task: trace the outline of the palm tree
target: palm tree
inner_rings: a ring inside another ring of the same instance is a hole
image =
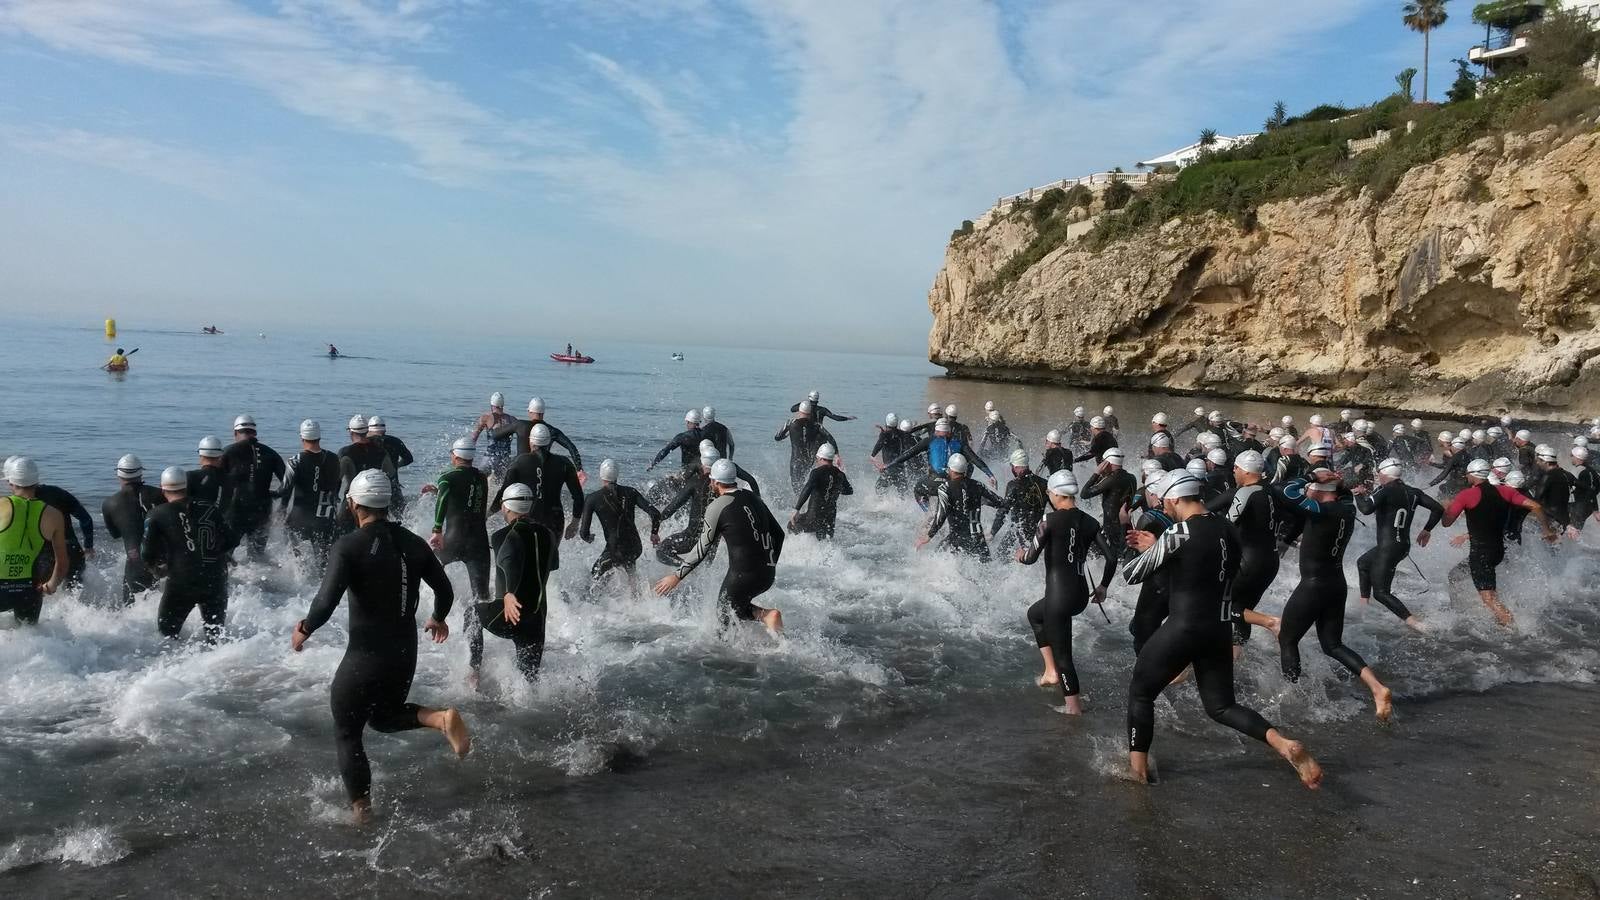
[[[1403,24],[1411,30],[1422,33],[1424,37],[1424,55],[1422,100],[1425,104],[1428,99],[1428,71],[1431,31],[1447,22],[1446,7],[1448,0],[1410,0],[1403,5]]]
[[[1215,129],[1207,128],[1200,132],[1198,144],[1202,147],[1209,147],[1215,144],[1217,139],[1217,133]]]

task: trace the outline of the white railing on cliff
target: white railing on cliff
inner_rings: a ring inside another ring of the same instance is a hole
[[[1068,190],[1075,186],[1084,186],[1098,195],[1114,180],[1120,180],[1137,189],[1142,188],[1153,182],[1170,176],[1139,172],[1131,173],[1103,172],[1077,178],[1064,179],[1015,194],[998,198],[995,204],[974,222],[974,228],[984,228],[996,218],[1003,215],[1019,202],[1031,202],[1047,191],[1054,189]]]

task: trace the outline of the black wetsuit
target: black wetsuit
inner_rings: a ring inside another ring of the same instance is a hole
[[[1357,569],[1360,595],[1376,600],[1402,620],[1409,618],[1412,614],[1392,591],[1392,583],[1397,568],[1409,554],[1411,546],[1411,529],[1419,506],[1427,510],[1429,515],[1422,531],[1431,532],[1443,516],[1444,509],[1435,499],[1398,479],[1379,487],[1370,494],[1356,497],[1356,505],[1363,514],[1376,514],[1376,544],[1357,559]]]
[[[993,474],[985,461],[971,448],[970,444],[955,436],[946,437],[935,435],[921,440],[903,452],[888,464],[890,468],[920,457],[926,458],[928,472],[913,488],[913,495],[919,504],[925,508],[937,489],[947,478],[948,461],[952,455],[961,454],[973,465],[993,479]]]
[[[61,513],[69,558],[68,572],[64,584],[80,582],[87,563],[86,552],[93,549],[94,543],[93,517],[74,495],[61,487],[40,483],[36,488],[35,497]],[[73,526],[74,519],[83,533],[81,542]]]
[[[1315,626],[1322,651],[1357,676],[1368,664],[1342,641],[1348,587],[1343,567],[1343,557],[1356,523],[1356,508],[1347,495],[1323,502],[1308,497],[1288,507],[1306,522],[1300,541],[1299,560],[1301,580],[1292,593],[1282,612],[1279,642],[1283,675],[1291,682],[1299,680],[1302,670],[1298,645],[1303,636]]]
[[[703,423],[700,430],[705,439],[711,440],[721,456],[731,460],[734,454],[735,443],[730,431],[727,426],[718,421]]]
[[[1585,464],[1575,472],[1572,501],[1570,511],[1572,527],[1581,531],[1600,506],[1600,472],[1591,465]]]
[[[853,488],[845,473],[832,464],[814,465],[798,495],[795,504],[796,517],[792,529],[795,533],[809,533],[822,540],[829,540],[834,536],[839,496],[853,494]]]
[[[701,428],[697,427],[679,433],[670,440],[653,458],[649,467],[653,467],[664,459],[675,449],[679,450],[681,466],[687,468],[698,466],[701,456],[699,448],[702,441],[709,438]]]
[[[320,578],[326,566],[328,552],[338,535],[338,521],[341,503],[341,462],[338,454],[325,450],[310,451],[302,450],[288,460],[279,495],[282,505],[287,509],[286,526],[292,540],[305,548],[309,555],[316,577]]]
[[[509,421],[493,429],[491,434],[496,440],[514,436],[518,455],[527,453],[534,449],[531,443],[532,428],[543,423],[550,431],[553,446],[559,446],[566,449],[575,468],[582,471],[581,455],[573,441],[560,429],[545,421],[522,420],[508,417]]]
[[[550,530],[557,543],[551,557],[550,570],[558,570],[560,565],[559,544],[564,534],[566,515],[560,492],[564,486],[571,499],[572,516],[575,521],[582,508],[584,499],[575,464],[563,456],[535,449],[537,451],[520,455],[508,469],[505,478],[490,507],[490,512],[499,512],[506,485],[519,483],[527,485],[533,491],[533,502],[530,517]]]
[[[440,475],[436,482],[435,506],[432,532],[442,535],[442,547],[436,552],[442,567],[458,562],[466,566],[472,602],[481,603],[490,600],[490,544],[486,521],[489,495],[487,474],[471,465],[452,467]],[[476,608],[470,605],[464,608],[464,626],[474,655],[470,659],[474,668],[478,665],[482,646],[481,625],[471,614]]]
[[[1086,452],[1074,458],[1074,462],[1101,461],[1104,453],[1108,450],[1118,446],[1117,438],[1108,428],[1094,435],[1089,442]]]
[[[1133,474],[1120,467],[1105,473],[1096,473],[1089,478],[1080,495],[1085,500],[1100,497],[1101,529],[1106,545],[1113,548],[1112,560],[1118,559],[1123,555],[1125,530],[1121,520],[1121,512],[1138,492],[1138,482]]]
[[[983,532],[981,517],[982,506],[1003,507],[1004,500],[987,487],[968,477],[943,481],[934,493],[931,513],[926,534],[931,539],[947,522],[950,527],[944,545],[947,549],[973,555],[985,562],[990,561],[990,548]]]
[[[1441,497],[1451,497],[1465,489],[1468,485],[1466,469],[1468,465],[1475,457],[1470,449],[1463,449],[1454,452],[1441,466],[1439,471],[1429,483],[1430,487],[1443,485],[1440,492]]]
[[[1469,538],[1467,559],[1457,567],[1457,571],[1464,567],[1476,591],[1497,591],[1497,568],[1504,558],[1506,525],[1513,507],[1521,505],[1503,495],[1499,487],[1485,481],[1462,490],[1452,502],[1450,510],[1465,514]],[[1520,492],[1507,488],[1517,498],[1523,497]]]
[[[405,508],[407,499],[399,479],[399,470],[414,463],[414,456],[404,442],[398,437],[386,433],[375,437],[390,458],[395,470],[391,476],[392,494],[390,516],[398,520]]]
[[[1026,613],[1039,649],[1049,648],[1060,676],[1063,696],[1077,696],[1080,686],[1073,658],[1071,619],[1086,609],[1093,595],[1084,574],[1090,547],[1098,544],[1105,562],[1099,587],[1103,592],[1115,573],[1115,553],[1104,545],[1099,526],[1092,517],[1077,508],[1063,510],[1053,510],[1043,518],[1030,540],[1022,562],[1031,565],[1044,555],[1046,566],[1046,590],[1043,598],[1033,604]]]
[[[150,588],[155,580],[142,556],[142,545],[148,513],[166,502],[163,492],[158,488],[135,481],[122,483],[118,492],[102,501],[102,516],[107,531],[112,539],[122,541],[125,555],[122,591],[122,602],[125,606],[133,603],[134,595]]]
[[[1042,519],[1049,508],[1047,479],[1026,471],[1023,475],[1015,477],[1007,484],[1002,503],[993,516],[990,533],[991,538],[998,536],[1008,521],[1014,528],[1001,547],[1007,549],[1031,544]]]
[[[797,495],[803,487],[816,458],[816,451],[825,443],[832,444],[838,452],[839,445],[828,430],[816,418],[797,418],[787,422],[778,430],[774,437],[775,441],[789,440],[791,449],[790,472],[792,489]]]
[[[444,623],[454,601],[452,586],[437,558],[424,540],[397,523],[379,519],[339,539],[333,547],[326,574],[301,628],[312,634],[329,620],[347,590],[350,597],[347,649],[331,684],[331,703],[341,774],[350,800],[362,800],[370,795],[371,774],[362,733],[368,725],[379,732],[390,733],[423,727],[418,719],[419,707],[407,700],[417,661],[418,629],[416,618],[422,582],[434,591],[432,620]]]
[[[341,482],[339,492],[341,498],[347,496],[353,479],[363,471],[376,470],[382,471],[391,482],[396,478],[396,470],[384,447],[375,441],[368,440],[362,443],[352,443],[339,450]],[[355,521],[347,504],[341,504],[338,521],[338,531],[347,532],[355,529]]]
[[[141,554],[146,564],[165,577],[158,613],[158,629],[164,637],[177,638],[190,613],[199,606],[207,642],[214,642],[222,635],[227,607],[229,555],[239,542],[239,537],[226,523],[218,507],[187,498],[157,506],[147,518]]]
[[[1071,471],[1073,464],[1072,454],[1066,447],[1059,446],[1046,448],[1040,462],[1040,470],[1046,478],[1056,472],[1064,469]]]
[[[495,562],[495,593],[493,597],[474,603],[474,619],[482,624],[469,635],[471,664],[475,669],[481,665],[484,631],[513,642],[517,668],[528,681],[535,680],[542,662],[546,635],[547,603],[547,583],[558,541],[547,528],[527,518],[521,518],[495,532],[491,539]],[[516,625],[505,618],[504,595],[512,592],[521,606]]]
[[[981,451],[987,453],[1008,453],[1014,441],[1013,435],[1009,427],[1003,419],[986,424],[984,434],[979,444]]]
[[[1268,451],[1264,456],[1264,470],[1268,483],[1279,485],[1304,477],[1311,467],[1305,458],[1298,454],[1285,454],[1279,449],[1275,448]]]
[[[911,461],[907,461],[894,466],[887,465],[916,444],[916,440],[907,432],[887,428],[881,429],[869,455],[877,458],[886,465],[880,473],[876,483],[877,492],[884,493],[892,489],[902,492],[917,478],[912,477]]]
[[[853,420],[854,417],[842,416],[834,413],[827,407],[813,402],[811,418],[819,423],[830,418],[841,422]],[[790,413],[798,413],[800,404],[797,403],[791,406]]]
[[[783,529],[758,497],[741,489],[718,496],[707,509],[701,537],[676,571],[680,579],[685,577],[710,556],[719,541],[727,545],[728,569],[719,592],[719,615],[724,629],[731,624],[730,616],[747,621],[754,620],[758,613],[753,601],[772,586],[785,535]]]
[[[1169,448],[1162,452],[1154,454],[1150,458],[1160,462],[1164,470],[1169,471],[1174,471],[1185,468],[1186,462],[1181,456]]]
[[[1156,572],[1141,580],[1134,613],[1130,619],[1128,629],[1133,641],[1133,647],[1137,656],[1166,619],[1169,612],[1169,594],[1166,574]],[[1147,532],[1159,538],[1173,523],[1163,510],[1146,508],[1139,513],[1133,524],[1133,530]]]
[[[267,541],[274,494],[272,483],[275,478],[282,486],[286,470],[284,460],[276,451],[251,436],[233,443],[223,451],[222,469],[228,479],[232,500],[227,519],[230,529],[238,535],[252,556],[259,556],[264,550]]]
[[[681,556],[693,547],[703,531],[704,515],[714,497],[709,476],[702,468],[683,470],[685,476],[681,487],[677,493],[661,510],[661,519],[670,519],[680,509],[687,510],[687,520],[683,529],[676,534],[664,539],[657,548],[657,557],[663,564],[675,567],[682,564]]]
[[[1572,474],[1558,465],[1546,469],[1541,467],[1538,471],[1538,478],[1533,487],[1532,498],[1541,505],[1554,527],[1562,531],[1572,523],[1572,496],[1577,481]]]
[[[1211,511],[1223,513],[1234,526],[1240,543],[1241,553],[1239,569],[1231,590],[1234,642],[1240,645],[1247,643],[1251,635],[1251,625],[1243,619],[1244,610],[1254,610],[1279,572],[1278,536],[1283,515],[1280,508],[1284,501],[1263,483],[1258,483],[1236,488],[1210,504]]]
[[[604,483],[601,488],[586,497],[580,523],[579,537],[586,542],[593,542],[592,519],[599,518],[605,546],[591,569],[591,581],[598,581],[617,567],[631,572],[644,549],[635,522],[637,512],[642,511],[650,518],[652,536],[658,535],[662,513],[633,487]]]
[[[1214,720],[1262,742],[1272,726],[1254,711],[1237,704],[1234,696],[1230,588],[1239,566],[1240,550],[1235,529],[1218,515],[1195,515],[1168,528],[1158,536],[1155,545],[1124,565],[1124,578],[1133,584],[1164,575],[1168,583],[1170,615],[1141,648],[1130,680],[1128,706],[1129,750],[1148,753],[1153,738],[1155,698],[1187,667],[1193,665],[1195,683],[1206,713]]]

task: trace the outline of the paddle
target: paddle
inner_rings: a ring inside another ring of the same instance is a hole
[[[138,352],[140,348],[136,347],[124,354],[124,358],[130,357]],[[105,370],[109,367],[109,362],[97,367],[100,369]]]

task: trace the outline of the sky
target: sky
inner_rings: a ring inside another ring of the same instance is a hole
[[[49,320],[195,326],[203,322],[243,331],[396,329],[520,335],[552,346],[590,338],[924,353],[931,319],[925,302],[951,230],[1004,194],[1149,158],[1192,142],[1203,127],[1227,134],[1258,130],[1277,99],[1297,113],[1323,102],[1367,103],[1393,91],[1395,72],[1422,63],[1422,37],[1402,27],[1399,0],[1149,0],[1141,3],[939,0],[0,0],[0,295],[7,309]],[[1431,73],[1436,97],[1480,32],[1465,0],[1453,0],[1451,21],[1434,34]]]

